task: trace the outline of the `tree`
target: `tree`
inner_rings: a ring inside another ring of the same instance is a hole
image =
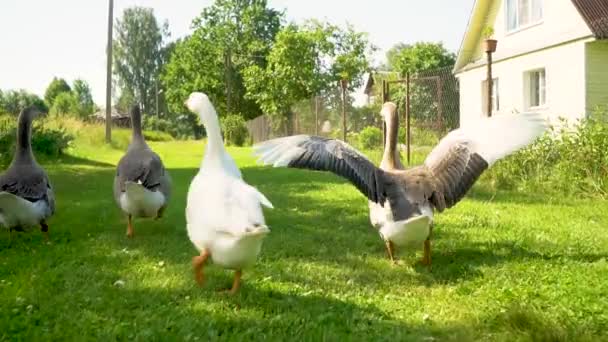
[[[61,92],[55,99],[50,111],[51,115],[56,115],[63,116],[69,114],[73,114],[77,113],[78,109],[78,103],[74,93],[68,92]]]
[[[375,48],[369,42],[367,38],[367,33],[357,32],[350,25],[345,29],[335,28],[332,36],[335,49],[333,53],[335,57],[332,67],[332,71],[335,81],[344,80],[348,81],[348,88],[352,91],[360,86],[362,82],[362,78],[365,72],[369,71],[369,57]]]
[[[252,66],[246,69],[245,80],[247,87],[247,96],[255,100],[267,114],[271,115],[276,124],[291,120],[292,108],[298,102],[319,95],[329,97],[334,96],[340,79],[349,80],[349,90],[360,85],[361,77],[368,67],[368,53],[372,50],[364,34],[357,33],[350,26],[345,30],[333,25],[316,21],[311,21],[300,27],[292,24],[280,31],[268,57],[266,67]]]
[[[397,65],[398,59],[402,50],[406,49],[410,46],[409,45],[404,43],[397,43],[391,48],[386,52],[386,60],[385,65],[380,66],[380,70],[390,71],[394,71],[393,68]]]
[[[213,5],[204,9],[200,16],[193,21],[194,32],[177,45],[163,76],[163,81],[166,92],[165,96],[170,108],[176,111],[184,112],[183,103],[189,92],[194,90],[206,92],[218,108],[220,113],[242,114],[246,119],[262,114],[259,106],[252,100],[245,97],[246,91],[243,79],[244,70],[252,65],[265,66],[267,56],[274,41],[275,36],[280,28],[283,16],[281,12],[268,8],[266,0],[216,0]]]
[[[48,108],[44,101],[36,95],[22,89],[20,90],[10,90],[3,93],[2,99],[0,105],[0,112],[8,113],[13,115],[17,115],[25,108],[30,106],[34,106],[42,112],[48,112]]]
[[[267,66],[263,68],[257,65],[252,65],[245,70],[245,81],[248,91],[247,96],[257,102],[265,113],[278,118],[280,122],[289,115],[292,105],[301,100],[311,97],[320,88],[318,80],[325,76],[319,69],[319,62],[321,54],[318,48],[320,41],[316,35],[317,32],[301,29],[293,24],[286,27],[277,34],[276,41],[268,57]]]
[[[54,77],[50,84],[48,86],[45,92],[44,98],[46,103],[49,108],[53,106],[55,98],[60,94],[66,92],[68,93],[72,91],[68,83],[62,78]]]
[[[439,100],[443,103],[451,103],[453,98],[458,98],[457,87],[453,78],[446,78],[439,82],[432,81],[428,78],[446,74],[439,69],[451,67],[455,62],[456,55],[448,51],[441,43],[423,42],[418,42],[412,45],[399,44],[392,48],[387,55],[390,69],[396,71],[403,77],[409,72],[413,80],[410,87],[410,95],[411,103],[410,108],[412,117],[422,123],[430,124],[437,122]],[[390,99],[404,99],[406,95],[404,87],[391,87]],[[454,115],[446,116],[446,106],[442,104],[443,108],[441,120],[450,128],[456,125],[453,119]],[[427,80],[422,79],[427,76]],[[441,99],[436,98],[441,95]]]
[[[93,113],[95,109],[95,105],[92,96],[90,87],[87,82],[81,79],[78,79],[74,81],[72,88],[73,95],[76,101],[77,105],[76,112],[72,114],[77,114],[79,117],[84,118]]]
[[[395,64],[389,64],[391,69],[397,71],[404,76],[407,72],[414,73],[431,70],[453,65],[455,61],[456,56],[445,48],[442,43],[422,42],[418,42],[412,45],[407,45],[399,44],[389,51],[390,55],[387,52],[387,58],[391,56],[389,62]],[[392,50],[397,48],[397,51]]]
[[[152,8],[133,7],[125,9],[121,18],[117,20],[115,27],[115,37],[113,45],[114,72],[118,79],[118,85],[122,91],[130,91],[140,103],[144,112],[151,113],[155,111],[155,95],[163,61],[163,42],[169,36],[167,23],[160,24],[155,17]]]

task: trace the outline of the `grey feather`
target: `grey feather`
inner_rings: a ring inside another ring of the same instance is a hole
[[[7,192],[31,202],[37,202],[41,200],[46,203],[46,210],[45,219],[55,213],[55,200],[52,186],[44,169],[36,161],[31,148],[31,127],[33,119],[40,113],[35,108],[31,107],[22,111],[19,116],[16,148],[14,157],[8,169],[0,177],[0,191]]]
[[[119,205],[120,194],[125,191],[125,183],[129,181],[142,184],[147,189],[153,191],[160,191],[165,197],[166,204],[171,194],[171,179],[160,158],[145,142],[141,129],[141,115],[138,106],[134,106],[131,111],[131,117],[133,129],[133,137],[126,154],[119,161],[116,174],[114,181],[114,198]]]

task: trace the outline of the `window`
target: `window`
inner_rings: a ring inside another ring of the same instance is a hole
[[[526,103],[526,107],[529,108],[543,106],[546,104],[546,76],[545,69],[540,69],[536,70],[530,71],[525,74]]]
[[[534,24],[542,20],[543,14],[543,7],[542,0],[506,0],[506,15],[507,31],[512,31],[530,25]]]
[[[496,112],[500,110],[499,84],[498,78],[493,78],[492,83],[492,95],[491,99],[492,107],[492,112]],[[487,80],[482,82],[482,99],[483,99],[482,103],[483,109],[482,107],[482,112],[487,114],[488,94],[487,88],[488,84]]]

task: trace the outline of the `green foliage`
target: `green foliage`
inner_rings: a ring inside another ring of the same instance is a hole
[[[333,55],[335,58],[332,67],[332,73],[335,81],[342,80],[347,80],[348,89],[352,91],[361,86],[363,74],[369,70],[370,54],[376,49],[368,42],[367,33],[361,32],[356,32],[350,25],[343,29],[336,29],[332,36],[334,47]]]
[[[62,78],[54,77],[50,84],[48,85],[44,95],[44,99],[48,107],[51,108],[54,104],[55,99],[62,93],[70,93],[71,89],[67,82]]]
[[[144,112],[154,114],[156,93],[161,68],[166,58],[163,42],[169,36],[167,23],[161,24],[156,19],[153,9],[135,6],[124,10],[122,17],[117,20],[115,27],[115,35],[113,51],[114,72],[118,79],[118,84],[122,92],[127,92],[135,97],[141,105]]]
[[[90,87],[87,82],[81,79],[76,79],[72,86],[72,92],[77,104],[74,112],[79,118],[84,119],[86,118],[95,111],[95,105],[92,96]]]
[[[51,115],[57,115],[62,116],[70,114],[78,113],[79,107],[78,100],[72,92],[62,92],[55,98],[52,106],[50,112]]]
[[[163,132],[174,138],[185,139],[194,137],[198,137],[193,129],[193,125],[198,126],[198,125],[189,120],[193,120],[190,115],[183,114],[183,115],[176,116],[171,120],[149,115],[143,116],[143,126],[144,130]],[[157,141],[163,141],[162,139]]]
[[[32,128],[32,139],[31,143],[33,151],[37,155],[41,155],[49,157],[57,157],[67,148],[74,137],[65,127],[49,127],[42,121],[35,121]],[[14,117],[6,116],[0,116],[0,162],[5,164],[12,159],[14,153],[17,129],[17,124]]]
[[[491,171],[487,177],[493,181],[495,186],[502,188],[509,188],[528,189],[550,193],[573,194],[588,197],[608,197],[608,111],[597,110],[590,118],[583,120],[575,125],[569,125],[566,121],[562,121],[559,129],[553,128],[552,132],[538,139],[534,144],[497,164]]]
[[[410,74],[437,69],[454,64],[456,56],[445,48],[442,43],[422,42],[418,42],[412,45],[398,45],[392,49],[398,49],[398,51],[391,52],[391,59],[388,61],[396,64],[390,65],[391,69],[396,71],[403,75],[409,72]]]
[[[360,131],[358,137],[358,141],[361,148],[368,150],[374,149],[382,147],[383,133],[378,127],[369,126]]]
[[[243,146],[247,142],[248,138],[248,132],[245,121],[242,116],[235,114],[230,114],[221,118],[221,125],[224,138],[225,142],[229,145],[239,146]]]
[[[284,28],[277,34],[276,41],[268,57],[268,63],[265,68],[255,65],[251,66],[244,71],[244,77],[248,92],[247,96],[258,103],[265,113],[275,116],[285,116],[289,114],[291,107],[298,101],[309,97],[318,90],[319,78],[325,77],[321,73],[319,64],[321,53],[316,39],[318,32],[301,29],[293,24]]]
[[[263,67],[274,38],[280,27],[283,14],[268,7],[266,0],[217,0],[211,6],[204,9],[200,16],[193,21],[194,32],[182,41],[178,42],[163,75],[163,83],[165,87],[167,102],[171,110],[177,113],[184,112],[183,102],[192,91],[204,91],[214,103],[220,113],[238,113],[250,119],[261,114],[259,106],[252,100],[245,97],[246,89],[243,83],[243,73],[246,68],[255,65]]]
[[[170,134],[162,131],[158,131],[146,130],[143,133],[144,137],[147,141],[162,142],[173,141],[174,139]]]
[[[491,38],[494,34],[494,28],[491,26],[486,26],[482,31],[482,36],[486,39],[487,39]]]
[[[350,90],[360,85],[363,73],[368,70],[370,46],[365,34],[355,32],[350,26],[344,29],[325,23],[311,21],[302,26],[291,24],[282,29],[277,35],[276,40],[268,57],[268,63],[265,67],[253,66],[246,69],[244,77],[248,92],[247,97],[255,100],[264,111],[280,123],[290,119],[292,107],[300,101],[325,93],[331,93],[337,88],[339,80],[346,79]]]
[[[2,93],[2,96],[0,96],[0,114],[7,113],[16,116],[25,108],[31,106],[37,107],[40,111],[44,113],[48,112],[48,108],[43,100],[36,95],[28,92],[22,89],[20,90],[10,90]]]

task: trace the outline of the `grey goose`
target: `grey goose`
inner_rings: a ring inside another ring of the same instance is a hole
[[[168,203],[171,192],[171,179],[160,158],[156,153],[152,151],[145,141],[142,131],[140,106],[134,105],[131,110],[132,138],[126,154],[119,161],[113,187],[115,200],[123,212],[127,214],[128,219],[127,236],[131,238],[134,234],[132,219],[139,217],[151,217],[160,218]]]
[[[387,101],[381,111],[387,129],[385,149],[380,167],[376,166],[361,153],[344,142],[339,140],[307,135],[299,135],[269,140],[254,146],[254,153],[261,163],[281,167],[299,168],[331,172],[347,179],[369,200],[370,221],[377,230],[385,243],[389,258],[394,262],[395,245],[410,248],[422,247],[424,251],[422,263],[431,266],[431,248],[430,241],[433,225],[433,210],[441,212],[459,202],[473,185],[481,174],[498,160],[528,145],[546,130],[545,121],[540,114],[532,113],[513,115],[500,115],[489,118],[482,118],[471,124],[452,131],[446,135],[430,153],[422,165],[405,169],[401,164],[397,147],[399,121],[395,104]]]
[[[28,107],[21,112],[18,119],[17,136],[15,154],[9,167],[0,177],[0,226],[8,227],[9,232],[15,231],[23,231],[34,226],[39,226],[48,241],[48,227],[46,220],[55,213],[55,202],[53,189],[45,171],[37,162],[32,151],[31,142],[31,132],[32,120],[41,113],[34,107]]]

